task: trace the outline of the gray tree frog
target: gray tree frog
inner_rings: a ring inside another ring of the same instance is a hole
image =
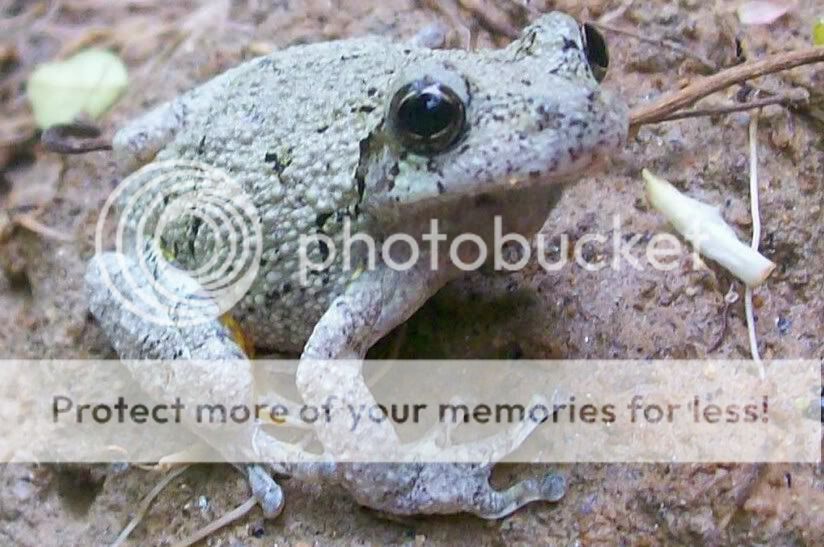
[[[628,129],[627,106],[598,86],[606,66],[606,49],[598,34],[561,13],[544,14],[507,48],[491,51],[442,50],[369,38],[296,46],[242,64],[131,122],[114,136],[114,153],[124,173],[167,160],[196,161],[222,169],[238,182],[260,214],[262,246],[256,279],[228,313],[257,347],[302,354],[295,381],[304,400],[322,400],[336,393],[368,391],[357,366],[334,364],[337,359],[362,359],[373,344],[417,310],[431,295],[463,272],[442,252],[433,269],[429,253],[403,272],[387,266],[383,258],[369,265],[364,252],[354,257],[357,268],[344,268],[342,258],[328,261],[329,245],[315,245],[309,258],[323,265],[301,280],[297,257],[300,235],[322,233],[336,244],[342,243],[344,223],[380,243],[399,231],[420,240],[435,218],[449,239],[467,232],[491,241],[494,216],[501,217],[504,231],[532,236],[542,227],[563,186],[624,144]],[[485,518],[499,518],[534,500],[558,500],[564,492],[563,480],[553,476],[523,481],[502,492],[489,486],[490,464],[306,464],[286,466],[273,463],[274,469],[299,477],[343,484],[362,505],[396,514],[473,513]],[[139,279],[135,256],[107,252],[92,259],[86,276],[91,310],[122,359],[200,359],[209,362],[246,358],[230,331],[215,315],[196,323],[177,322],[174,306],[166,307],[167,322],[148,321],[124,307],[112,294],[112,284],[127,292],[124,275]],[[184,292],[197,284],[184,273],[220,251],[217,234],[183,215],[164,228],[163,253],[182,269],[161,271],[159,256],[156,274]],[[131,371],[151,394],[171,389],[216,393],[230,400],[252,389],[251,368],[240,366],[222,377],[205,368],[176,370],[172,376],[131,361]],[[384,430],[330,431],[320,424],[317,433],[330,455],[353,444],[398,441]],[[281,491],[264,466],[248,466],[249,479],[267,514],[277,515],[283,503]],[[521,429],[500,440],[500,451],[512,450],[524,437]],[[478,250],[461,247],[463,261],[472,262]],[[257,430],[251,427],[242,442],[250,442]]]

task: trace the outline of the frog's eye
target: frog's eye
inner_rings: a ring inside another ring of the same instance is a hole
[[[431,78],[422,78],[403,86],[394,96],[390,104],[389,113],[390,124],[402,145],[414,153],[425,155],[437,154],[446,150],[455,142],[462,132],[466,123],[466,107],[463,101],[452,88]]]
[[[601,33],[591,24],[584,24],[581,29],[584,45],[584,50],[591,70],[596,80],[600,82],[605,78],[609,63],[609,56],[608,47],[605,39]]]

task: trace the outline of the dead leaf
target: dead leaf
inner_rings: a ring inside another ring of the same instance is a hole
[[[64,61],[43,64],[36,68],[28,81],[27,92],[38,126],[44,128],[57,124],[69,123],[79,115],[84,113],[93,118],[97,118],[109,109],[124,91],[128,82],[127,70],[120,58],[108,51],[97,49],[88,49]]]
[[[772,23],[796,7],[796,1],[766,0],[758,0],[756,1],[748,1],[741,4],[737,10],[739,19],[744,25],[767,25]]]

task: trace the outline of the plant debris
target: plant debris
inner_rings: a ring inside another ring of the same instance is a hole
[[[83,113],[95,119],[106,112],[116,101],[124,91],[128,83],[127,69],[119,57],[108,51],[99,49],[88,49],[66,60],[43,64],[36,68],[28,81],[27,92],[38,127],[44,129],[57,124],[65,124],[73,121]]]

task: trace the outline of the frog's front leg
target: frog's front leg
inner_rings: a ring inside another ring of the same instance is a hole
[[[185,400],[199,400],[204,393],[210,394],[212,402],[224,404],[227,408],[239,400],[247,400],[252,392],[252,375],[249,362],[226,328],[217,318],[194,322],[178,322],[175,308],[150,289],[151,283],[133,258],[117,253],[105,253],[92,258],[87,270],[86,283],[89,307],[117,352],[142,389],[158,400],[165,400],[171,395],[179,395]],[[271,476],[261,466],[249,465],[246,471],[253,492],[267,516],[272,517],[280,513],[283,505],[283,493]],[[186,296],[202,294],[197,283],[184,273],[158,260],[153,274],[162,282],[165,289],[174,291],[178,298],[178,305],[185,305]],[[252,424],[246,430],[230,429],[235,438],[216,438],[222,431],[199,431],[207,440],[223,446],[252,446],[255,429]],[[131,305],[131,309],[123,303],[125,298]]]
[[[171,142],[179,132],[189,124],[198,121],[206,115],[210,106],[216,102],[226,80],[235,72],[231,70],[189,91],[170,101],[160,105],[132,121],[117,132],[113,139],[113,153],[119,169],[125,174],[130,173],[152,161],[161,149]]]
[[[340,297],[335,300],[316,326],[306,346],[297,371],[297,385],[306,404],[333,409],[335,400],[374,406],[374,400],[361,374],[361,361],[369,347],[408,317],[451,278],[446,267],[431,271],[428,263],[414,270],[402,272],[380,269],[363,275]],[[336,466],[336,479],[346,487],[361,504],[378,510],[401,515],[469,512],[484,518],[500,518],[535,500],[556,501],[562,497],[565,487],[563,479],[554,475],[523,481],[504,491],[495,490],[488,482],[493,462],[521,442],[527,432],[523,426],[492,440],[491,446],[473,447],[462,461],[483,460],[484,464],[459,463],[409,464],[342,463]],[[362,454],[375,459],[375,449],[404,450],[389,420],[362,420],[360,426],[354,428],[340,427],[347,419],[336,419],[332,409],[332,419],[315,421],[317,434],[327,453],[343,461],[357,462]],[[459,450],[446,448],[447,453],[460,454]]]

